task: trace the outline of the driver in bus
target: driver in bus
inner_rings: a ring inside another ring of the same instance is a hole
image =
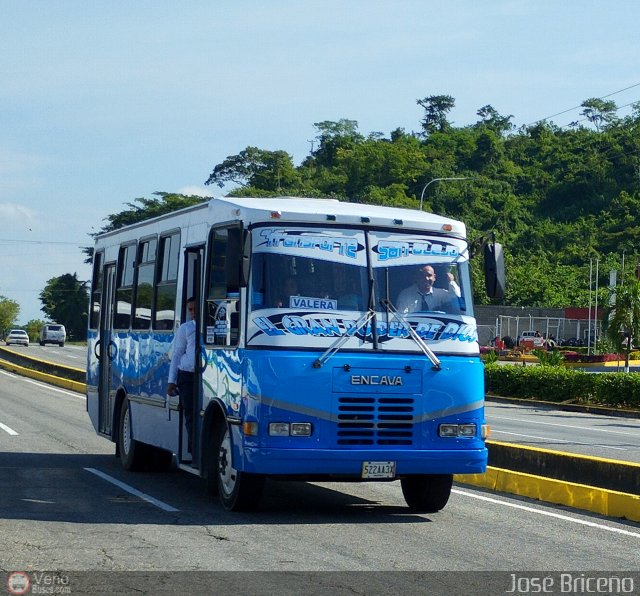
[[[414,283],[410,286],[401,291],[398,297],[396,309],[402,314],[425,311],[436,311],[448,313],[458,313],[460,308],[455,305],[456,296],[445,289],[434,287],[436,279],[436,273],[432,265],[423,265],[416,270]]]

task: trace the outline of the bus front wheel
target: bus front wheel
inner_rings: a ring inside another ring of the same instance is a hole
[[[450,496],[453,480],[453,475],[449,474],[434,474],[430,475],[423,475],[409,476],[401,479],[401,486],[404,498],[407,504],[412,511],[427,513],[433,513],[442,509],[447,503]]]
[[[215,472],[217,476],[217,487],[220,500],[225,509],[232,511],[248,511],[255,510],[258,506],[264,486],[264,477],[256,474],[249,474],[235,469],[232,465],[232,447],[231,434],[228,427],[225,423],[217,431],[217,447],[215,453]]]
[[[124,469],[130,471],[138,471],[142,469],[144,464],[144,445],[132,438],[132,424],[130,412],[129,401],[125,398],[122,403],[119,423],[118,446],[118,452]]]

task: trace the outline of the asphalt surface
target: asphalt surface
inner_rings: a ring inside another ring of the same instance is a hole
[[[170,579],[157,572],[185,572],[182,592],[205,593],[193,571],[235,571],[235,589],[250,594],[278,593],[278,575],[245,577],[241,572],[345,572],[346,576],[324,575],[309,579],[301,574],[297,589],[286,593],[417,593],[446,594],[506,593],[511,585],[509,572],[529,576],[545,572],[598,573],[627,575],[640,569],[640,524],[605,517],[469,487],[455,486],[449,504],[439,514],[417,515],[407,510],[398,483],[346,484],[286,482],[269,482],[261,511],[251,514],[226,513],[217,501],[207,496],[200,479],[180,471],[158,474],[126,473],[113,455],[113,445],[96,435],[89,421],[82,396],[0,370],[0,571],[75,570],[156,572],[142,592],[160,594]],[[94,575],[103,580],[102,593],[113,593],[112,575]],[[381,592],[367,588],[381,570],[385,572]],[[395,575],[405,571],[421,572],[448,571],[449,575]],[[486,576],[461,573],[484,570],[508,572]],[[132,594],[135,576],[125,575],[123,580]],[[252,583],[252,590],[241,590],[243,578]],[[461,588],[469,580],[476,588]]]
[[[549,406],[500,403],[487,401],[485,405],[486,416],[491,428],[490,439],[498,441],[583,455],[630,462],[640,463],[640,419],[578,412],[565,412]]]

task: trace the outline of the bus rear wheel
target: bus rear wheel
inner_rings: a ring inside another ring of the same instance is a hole
[[[251,511],[257,508],[262,495],[265,480],[264,476],[242,472],[232,467],[232,446],[231,435],[228,426],[225,424],[218,429],[215,456],[215,470],[219,497],[224,508],[230,511]]]
[[[401,479],[401,486],[404,498],[407,504],[412,511],[427,513],[433,513],[442,509],[447,503],[450,496],[453,480],[453,475],[449,474],[435,474],[431,475],[419,475],[411,476]]]
[[[129,400],[125,398],[122,403],[119,422],[118,447],[118,451],[123,469],[130,471],[139,471],[144,467],[145,461],[145,445],[132,438],[132,424],[129,404]]]

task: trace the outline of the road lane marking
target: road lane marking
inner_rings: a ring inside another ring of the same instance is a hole
[[[49,391],[53,391],[67,396],[87,401],[85,395],[58,388],[49,384],[24,377],[20,375],[16,375],[2,370],[0,370],[0,374],[3,374],[17,380],[21,380],[27,383],[30,383],[39,387],[45,389]]]
[[[545,422],[541,421],[525,420],[516,418],[499,416],[489,416],[486,417],[490,419],[498,419],[511,421],[515,421],[527,424],[535,424],[575,429],[588,432],[590,431],[637,437],[637,432],[626,432],[582,426]],[[637,431],[639,428],[629,424],[629,427]]]
[[[18,436],[16,435],[20,434],[8,426],[2,423],[0,423],[0,429],[4,430],[6,432],[10,435],[14,436]]]
[[[610,446],[606,445],[592,443],[588,443],[565,440],[557,438],[545,437],[516,433],[505,431],[499,431],[491,428],[491,434],[501,434],[514,436],[518,437],[535,439],[553,443],[562,443],[580,446],[595,447],[600,447],[606,449],[610,449],[622,451],[628,451],[628,448]]]
[[[94,468],[83,468],[87,471],[111,483],[129,493],[140,498],[149,503],[167,512],[178,512],[180,510],[138,490],[112,477]]]
[[[602,524],[580,519],[573,517],[539,509],[533,507],[505,501],[477,494],[471,493],[457,489],[452,489],[453,493],[496,504],[526,511],[541,515],[558,519],[611,532],[633,537],[640,539],[640,533],[609,526]]]

